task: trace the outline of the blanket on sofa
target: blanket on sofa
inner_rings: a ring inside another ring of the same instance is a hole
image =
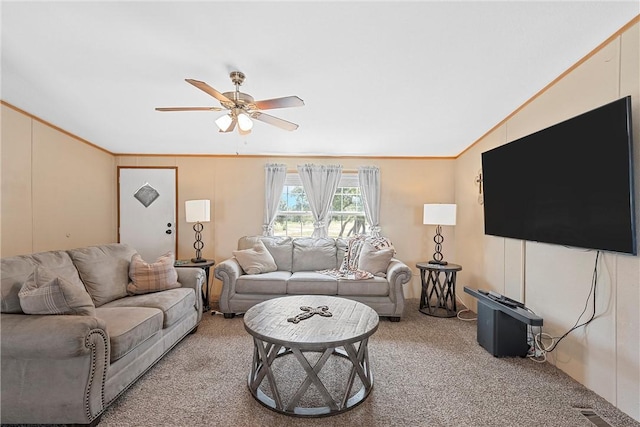
[[[377,237],[362,235],[358,235],[349,238],[346,251],[340,267],[336,269],[323,270],[319,272],[333,277],[352,280],[359,280],[374,278],[374,273],[359,268],[363,248],[367,243],[377,250],[391,248],[395,254],[394,246],[389,239],[385,237]]]

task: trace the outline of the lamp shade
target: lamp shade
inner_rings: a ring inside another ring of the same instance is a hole
[[[240,113],[237,115],[238,125],[242,131],[248,131],[252,129],[253,125],[253,123],[249,116],[244,113]]]
[[[423,224],[428,225],[456,225],[456,204],[424,204],[423,219]]]
[[[187,223],[206,222],[210,222],[210,200],[191,200],[185,202],[185,206],[186,220]]]
[[[231,125],[233,121],[233,118],[228,114],[222,116],[215,120],[216,125],[219,127],[220,131],[224,132],[228,130]]]

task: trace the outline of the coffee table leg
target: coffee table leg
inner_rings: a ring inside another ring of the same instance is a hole
[[[345,344],[344,348],[353,366],[350,373],[348,385],[346,393],[343,399],[343,406],[345,405],[353,384],[356,372],[357,373],[365,389],[369,389],[372,385],[370,377],[370,372],[368,360],[367,342],[368,338],[359,343],[360,345],[357,353],[353,344]]]
[[[331,415],[347,410],[362,402],[373,388],[373,374],[370,367],[368,356],[368,338],[360,341],[356,351],[356,343],[345,344],[342,348],[326,348],[313,366],[304,355],[305,351],[295,348],[289,348],[262,341],[254,337],[254,353],[253,362],[248,380],[248,386],[253,396],[261,403],[271,409],[289,415],[312,417]],[[296,358],[306,373],[306,377],[284,408],[277,385],[274,372],[271,367],[276,358],[292,353]],[[340,402],[336,402],[320,379],[318,375],[328,360],[333,355],[349,359],[351,366],[346,385],[345,393]],[[322,398],[327,406],[306,408],[296,406],[305,394],[311,384],[315,385]],[[266,376],[268,378],[273,398],[266,395],[259,387]],[[355,379],[356,373],[361,380],[363,387],[349,399]]]
[[[338,406],[329,392],[319,378],[317,374],[322,368],[333,352],[333,347],[325,350],[323,354],[312,368],[310,364],[299,349],[292,349],[292,352],[307,374],[305,381],[301,385],[287,406],[286,411],[293,411],[295,408],[297,403],[304,394],[311,383],[313,383],[322,396],[326,404],[334,411],[338,410]]]
[[[280,352],[281,346],[268,343],[264,346],[262,341],[261,341],[254,337],[254,345],[259,357],[254,357],[254,364],[252,368],[249,380],[249,387],[254,395],[256,394],[260,385],[263,380],[265,375],[268,377],[272,393],[274,397],[275,405],[277,409],[282,410],[282,404],[275,379],[275,377],[271,369],[271,365]]]

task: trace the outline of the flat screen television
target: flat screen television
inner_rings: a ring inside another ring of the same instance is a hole
[[[635,223],[634,188],[631,117],[631,97],[625,97],[514,141],[482,153],[482,168],[485,234],[532,241],[631,254],[637,255]]]

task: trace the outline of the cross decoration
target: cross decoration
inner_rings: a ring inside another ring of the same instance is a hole
[[[320,306],[316,308],[311,307],[307,306],[301,306],[300,310],[304,311],[293,317],[288,318],[287,321],[296,324],[303,320],[307,319],[317,314],[324,317],[331,317],[332,313],[328,311],[328,306]]]

